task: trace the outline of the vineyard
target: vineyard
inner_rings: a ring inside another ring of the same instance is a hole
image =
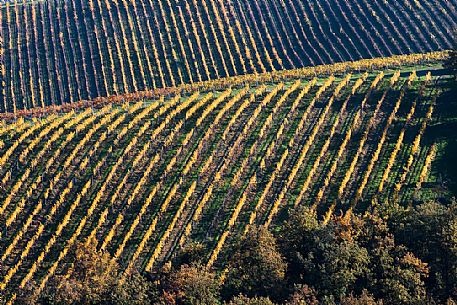
[[[0,125],[0,215],[2,222],[0,245],[0,289],[12,302],[17,288],[34,279],[41,290],[52,275],[72,272],[67,255],[78,241],[95,243],[99,249],[109,252],[125,273],[134,268],[149,271],[167,261],[182,247],[192,241],[201,241],[207,249],[206,266],[223,266],[229,245],[234,237],[242,235],[251,224],[263,224],[272,228],[290,207],[311,206],[325,222],[335,214],[349,214],[353,211],[364,211],[370,206],[396,197],[402,204],[411,199],[424,183],[429,183],[432,163],[440,148],[422,136],[433,122],[441,78],[430,72],[410,70],[387,70],[369,73],[337,74],[324,77],[267,82],[246,86],[235,86],[225,89],[164,96],[58,114],[51,114],[43,118],[22,119]]]
[[[15,112],[19,110],[74,102],[135,92],[173,87],[232,76],[267,72],[370,58],[445,50],[452,48],[451,29],[457,26],[457,4],[455,0],[393,1],[283,0],[242,1],[238,0],[191,0],[187,1],[173,0],[74,0],[22,1],[6,1],[0,8],[0,112]]]

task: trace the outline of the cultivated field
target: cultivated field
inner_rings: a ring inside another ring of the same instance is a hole
[[[306,79],[292,78],[218,90],[200,91],[126,103],[118,103],[32,119],[24,119],[2,124],[0,131],[0,216],[4,225],[0,233],[1,290],[12,299],[17,288],[33,278],[42,289],[52,274],[69,272],[70,265],[66,257],[77,241],[97,242],[99,249],[108,251],[125,271],[134,268],[147,270],[160,265],[191,240],[203,242],[207,249],[205,263],[223,267],[228,244],[254,223],[274,227],[288,209],[303,205],[313,207],[324,221],[335,214],[366,210],[370,206],[396,197],[403,204],[415,196],[424,184],[434,180],[431,170],[432,160],[439,155],[439,145],[424,138],[427,127],[440,121],[435,109],[443,78],[416,66],[418,73],[414,69],[333,75]]]
[[[405,0],[391,1],[287,0],[283,1],[271,0],[250,1],[194,0],[185,1],[177,0],[74,0],[22,1],[16,0],[0,6],[0,112],[14,112],[18,110],[88,100],[100,97],[155,89],[243,74],[257,73],[369,58],[444,50],[452,48],[451,29],[457,26],[457,4],[456,0],[416,1]]]

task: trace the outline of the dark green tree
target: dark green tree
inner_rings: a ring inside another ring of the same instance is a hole
[[[137,270],[132,270],[126,277],[124,281],[118,281],[113,290],[110,297],[112,304],[117,305],[143,305],[152,304],[152,300],[153,284],[149,281],[144,278]]]
[[[443,303],[449,298],[457,299],[457,203],[447,206],[434,202],[428,202],[408,210],[401,210],[394,214],[390,215],[390,224],[398,242],[403,244],[425,262],[429,264],[430,275],[426,282],[429,289],[433,294],[437,298]]]
[[[387,304],[423,304],[427,298],[425,283],[428,273],[427,265],[410,252],[405,246],[396,244],[394,236],[390,232],[385,220],[375,214],[368,214],[362,217],[353,214],[350,218],[335,217],[326,224],[319,223],[314,212],[305,208],[292,214],[286,222],[280,235],[280,241],[281,249],[290,266],[288,270],[289,282],[306,284],[316,289],[319,300],[326,304],[331,304],[347,297],[354,302],[366,292],[373,297],[373,302],[383,301]],[[366,294],[362,299],[369,299]]]
[[[191,241],[184,246],[176,256],[173,261],[173,265],[178,266],[186,264],[188,265],[196,263],[202,263],[202,259],[205,258],[205,254],[207,253],[207,250],[203,244],[198,242]]]
[[[359,237],[359,243],[368,251],[370,259],[368,271],[362,285],[362,289],[367,289],[376,297],[383,300],[388,304],[426,304],[427,300],[426,287],[424,282],[428,275],[428,271],[427,264],[423,262],[412,253],[403,245],[396,244],[394,236],[391,234],[385,220],[375,214],[366,214],[362,219],[363,223]]]
[[[289,273],[295,282],[309,285],[317,290],[319,295],[337,299],[351,292],[362,275],[366,273],[369,260],[367,251],[358,244],[351,227],[344,219],[332,220],[327,225],[319,224],[314,213],[306,209],[293,213],[286,223],[280,236],[282,251],[290,264]]]
[[[236,243],[228,268],[228,272],[224,286],[224,294],[227,298],[231,295],[243,294],[249,297],[260,296],[269,296],[275,298],[282,292],[283,288],[282,286],[285,274],[286,264],[283,259],[277,248],[276,239],[266,228],[253,226],[248,232],[246,236]]]
[[[303,262],[303,256],[310,251],[314,243],[314,234],[323,227],[318,221],[316,213],[305,207],[291,213],[288,219],[283,226],[278,240],[281,250],[288,264],[288,268],[287,272],[289,280],[294,283],[300,283],[303,279],[304,275]]]

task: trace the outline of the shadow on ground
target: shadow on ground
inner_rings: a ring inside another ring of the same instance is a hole
[[[440,142],[445,144],[445,146],[442,157],[435,162],[436,170],[441,173],[446,182],[447,186],[452,193],[457,197],[457,83],[448,78],[439,82],[438,86],[445,90],[438,98],[435,109],[435,115],[438,119],[436,123],[432,125],[428,128],[424,138],[427,142],[432,143]]]

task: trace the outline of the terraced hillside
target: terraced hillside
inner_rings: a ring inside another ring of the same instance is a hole
[[[275,225],[287,209],[303,205],[312,206],[324,220],[334,213],[349,213],[353,210],[362,211],[375,202],[381,203],[390,198],[399,198],[401,203],[408,201],[430,178],[430,169],[439,146],[423,137],[428,126],[437,120],[434,115],[441,77],[424,72],[386,70],[378,73],[348,74],[310,79],[290,79],[217,91],[201,92],[106,106],[33,119],[20,119],[13,123],[3,123],[0,130],[0,216],[4,225],[0,233],[0,290],[12,299],[17,288],[33,278],[42,289],[52,274],[69,272],[69,262],[66,257],[77,241],[96,242],[99,248],[108,251],[125,271],[134,267],[148,271],[167,260],[181,247],[192,240],[200,241],[207,247],[207,266],[223,266],[227,247],[233,239],[253,224]]]
[[[14,112],[18,110],[93,99],[99,97],[149,90],[243,74],[256,73],[400,54],[421,53],[452,48],[451,29],[457,27],[457,0],[392,1],[286,0],[263,0],[257,1],[223,0],[115,0],[25,1],[13,0],[0,8],[0,112]]]

